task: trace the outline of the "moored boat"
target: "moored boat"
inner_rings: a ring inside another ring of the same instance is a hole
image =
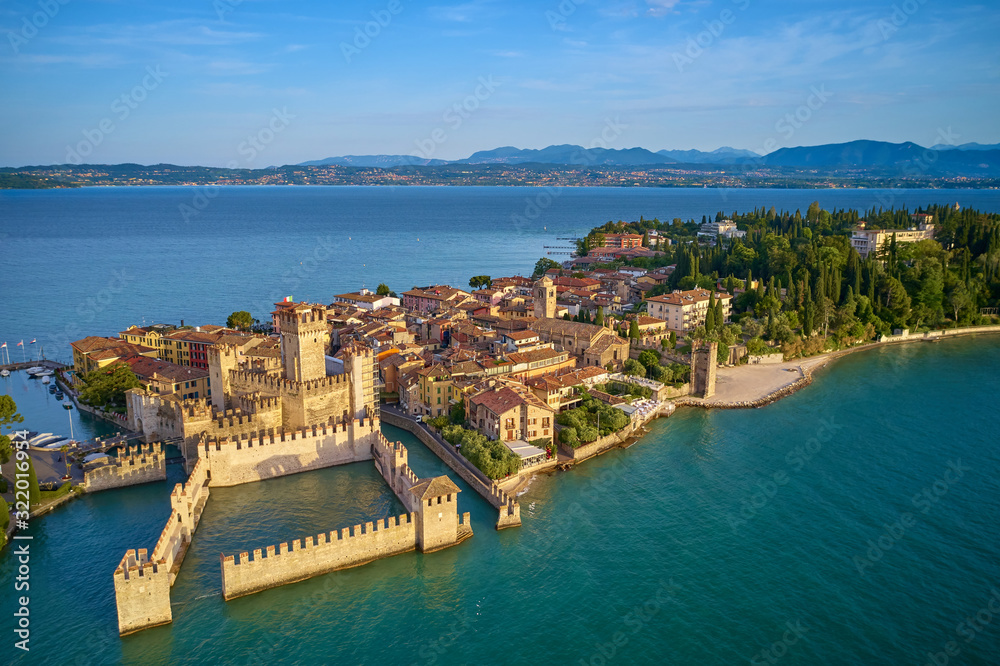
[[[62,406],[66,409],[68,410],[73,408],[73,403],[67,400],[62,402]]]

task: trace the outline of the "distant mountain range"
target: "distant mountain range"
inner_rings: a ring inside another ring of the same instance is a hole
[[[1000,174],[1000,144],[966,143],[958,146],[941,144],[926,148],[911,142],[899,143],[863,140],[845,143],[783,148],[763,156],[752,151],[724,147],[708,152],[696,150],[662,150],[655,152],[638,147],[624,149],[586,148],[568,144],[550,146],[542,149],[521,149],[509,146],[477,152],[465,159],[450,161],[422,158],[411,155],[379,155],[334,157],[302,163],[296,166],[320,166],[333,165],[362,167],[437,166],[452,164],[525,164],[587,166],[705,165],[735,165],[833,169],[870,168],[897,169],[904,172],[962,175],[981,177],[994,177]]]

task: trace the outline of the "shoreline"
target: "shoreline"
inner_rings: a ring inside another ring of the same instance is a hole
[[[677,407],[693,407],[705,409],[739,409],[762,408],[790,395],[810,385],[815,371],[827,366],[830,362],[853,353],[915,342],[928,342],[935,343],[943,339],[950,339],[980,334],[1000,334],[1000,325],[957,329],[944,329],[919,335],[893,336],[889,339],[854,346],[809,357],[791,360],[769,366],[744,366],[722,369],[724,379],[739,378],[741,371],[761,369],[756,374],[761,375],[798,370],[798,378],[775,387],[773,381],[763,387],[763,393],[755,387],[747,387],[745,381],[740,386],[727,386],[727,393],[737,392],[742,399],[727,400],[717,394],[710,398],[681,397],[673,401]],[[749,393],[748,398],[742,396]]]

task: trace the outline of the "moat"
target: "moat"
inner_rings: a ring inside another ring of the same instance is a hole
[[[617,648],[620,659],[654,664],[657,647],[668,641],[681,662],[724,663],[746,660],[781,637],[786,622],[800,622],[807,632],[782,663],[917,661],[947,637],[962,618],[985,605],[999,576],[988,497],[999,498],[1000,457],[990,444],[999,423],[981,402],[996,392],[1000,346],[995,337],[906,346],[853,354],[824,370],[810,388],[762,410],[723,412],[682,410],[626,451],[612,451],[567,474],[538,477],[523,497],[524,526],[496,533],[495,510],[458,480],[477,535],[459,548],[428,555],[404,555],[228,602],[221,600],[218,553],[265,546],[293,535],[307,536],[315,524],[348,525],[404,512],[370,461],[214,491],[173,593],[176,620],[169,626],[118,639],[109,574],[126,548],[155,541],[168,511],[168,485],[183,479],[179,466],[168,466],[168,481],[88,496],[37,522],[33,566],[37,628],[30,656],[16,663],[65,662],[62,645],[79,646],[70,663],[156,661],[246,663],[257,653],[262,658],[467,663],[502,643],[506,662],[526,663],[542,648],[561,662],[588,662],[619,630],[629,641]],[[908,509],[918,524],[861,577],[851,559]],[[912,506],[911,496],[934,484],[956,457],[971,469],[926,515]],[[386,437],[403,441],[419,477],[449,473],[442,463],[408,434],[385,427]],[[728,522],[778,470],[790,479],[736,532]],[[986,662],[1000,650],[1000,636],[988,626],[962,652]],[[843,641],[843,631],[862,632],[866,619],[876,617],[892,632],[861,646]],[[787,458],[817,434],[820,419],[841,428],[811,456]],[[546,617],[566,618],[562,641],[552,642]],[[963,563],[962,575],[938,568],[940,558]],[[753,622],[718,623],[719,614],[736,612]],[[0,583],[9,586],[12,563],[4,557]],[[963,438],[951,437],[955,416],[963,420]],[[904,472],[893,461],[901,455],[910,460]],[[916,596],[910,581],[924,581]]]

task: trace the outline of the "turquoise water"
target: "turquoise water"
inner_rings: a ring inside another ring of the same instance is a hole
[[[22,371],[15,371],[8,377],[0,377],[0,394],[10,395],[14,400],[20,413],[24,418],[24,422],[14,427],[44,433],[48,432],[69,437],[71,430],[74,438],[79,441],[84,441],[97,436],[106,436],[119,432],[121,428],[110,422],[93,416],[77,409],[65,410],[55,395],[48,392],[48,385],[43,384],[39,379],[32,378]]]
[[[952,641],[960,652],[950,663],[989,664],[1000,662],[1000,615],[981,613],[1000,584],[1000,452],[997,448],[1000,336],[981,337],[860,352],[821,370],[812,386],[764,409],[744,411],[680,411],[628,450],[611,452],[570,471],[537,478],[521,499],[523,527],[494,531],[495,511],[461,482],[460,511],[471,511],[475,537],[457,547],[429,555],[408,554],[223,603],[218,556],[402,512],[402,508],[367,462],[214,492],[173,593],[174,624],[118,639],[111,574],[127,547],[152,547],[168,513],[167,483],[90,495],[32,524],[32,652],[26,657],[4,647],[15,663],[384,663],[733,664],[922,664]],[[446,473],[442,464],[411,436],[386,426],[386,434],[409,445],[411,464],[419,476]],[[0,562],[0,583],[8,625],[14,563],[8,553]]]

